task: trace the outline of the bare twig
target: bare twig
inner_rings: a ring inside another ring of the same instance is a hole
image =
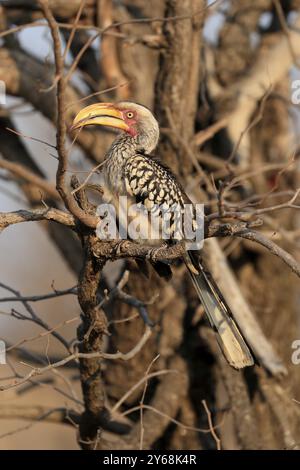
[[[140,450],[144,449],[143,448],[143,441],[144,433],[143,414],[143,406],[147,389],[148,385],[148,380],[147,380],[144,385],[144,387],[142,395],[140,402]],[[148,367],[145,374],[146,376],[150,374],[149,373],[153,364],[156,362],[159,357],[159,353],[157,356],[153,358]]]
[[[65,338],[53,329],[52,331],[48,324],[42,319],[37,315],[33,309],[26,300],[22,300],[22,296],[19,291],[8,286],[0,282],[0,287],[9,291],[13,293],[17,298],[21,298],[22,303],[29,315],[29,316],[24,315],[13,310],[12,309],[12,314],[17,313],[17,315],[12,315],[16,318],[30,321],[36,324],[42,328],[48,333],[50,330],[50,334],[60,342],[69,353],[70,349],[68,343]]]
[[[133,358],[137,354],[138,354],[151,335],[152,329],[146,326],[145,332],[133,349],[126,353],[118,352],[113,354],[100,352],[90,353],[83,353],[77,352],[72,354],[67,357],[49,365],[41,368],[34,368],[27,374],[20,379],[16,380],[9,384],[0,386],[0,391],[8,390],[19,386],[25,383],[30,379],[37,376],[41,375],[55,368],[61,367],[67,364],[72,361],[79,359],[90,359],[101,358],[109,360],[119,360],[127,361]]]
[[[203,145],[206,141],[212,138],[215,134],[226,126],[228,122],[228,117],[223,117],[218,121],[207,128],[198,132],[199,133],[195,134],[194,140],[196,145],[199,146]]]
[[[290,32],[284,13],[282,6],[279,0],[272,0],[280,23],[282,30],[286,36],[290,53],[293,61],[296,66],[300,65],[299,64],[298,62],[299,58],[296,53],[294,49],[292,41],[291,42]]]
[[[6,130],[20,137],[39,143],[43,144],[55,150],[57,150],[57,148],[56,146],[51,144],[48,142],[41,139],[30,136],[29,136],[14,129],[12,129],[8,127],[6,127]]]
[[[8,352],[22,345],[23,344],[37,340],[45,337],[48,336],[59,329],[60,329],[69,324],[79,320],[79,316],[78,316],[71,319],[66,320],[53,327],[49,328],[49,330],[40,333],[31,337],[27,338],[25,338],[10,346],[6,348],[6,352]]]
[[[300,265],[295,258],[282,248],[280,247],[272,241],[266,238],[263,234],[249,230],[244,230],[246,231],[241,231],[238,235],[239,237],[248,239],[249,240],[258,243],[268,249],[269,252],[278,257],[296,274],[300,277]]]
[[[64,74],[64,63],[61,51],[61,45],[58,26],[56,21],[49,7],[47,0],[38,0],[50,28],[53,41],[55,61],[57,85],[57,134],[56,138],[57,144],[57,151],[59,156],[57,173],[56,178],[56,184],[57,190],[65,204],[66,208],[77,218],[84,224],[92,228],[96,228],[98,221],[97,217],[91,215],[82,210],[77,204],[71,193],[66,189],[65,178],[65,174],[67,170],[68,156],[65,145],[66,137],[66,118],[65,114],[66,110],[66,102],[65,98],[66,88],[68,78]]]
[[[79,62],[83,55],[98,37],[106,33],[112,29],[118,28],[118,27],[130,24],[138,24],[165,23],[182,21],[186,20],[190,20],[196,17],[201,15],[209,8],[210,8],[221,0],[217,0],[198,11],[188,15],[181,15],[164,17],[142,18],[136,18],[125,21],[111,23],[111,24],[101,30],[89,39],[79,52],[67,74],[66,79],[69,80],[76,68]]]
[[[202,400],[202,404],[204,408],[207,415],[209,427],[211,434],[215,441],[216,442],[217,450],[221,450],[221,442],[215,431],[215,427],[213,425],[212,420],[211,413],[209,409],[205,400]]]
[[[111,412],[114,413],[119,409],[122,404],[126,401],[128,397],[138,389],[146,382],[147,382],[152,378],[171,373],[178,373],[178,371],[176,370],[168,369],[164,369],[144,376],[127,391],[118,401],[111,409]]]
[[[53,292],[47,294],[30,296],[10,297],[6,297],[0,298],[0,303],[9,302],[25,302],[23,301],[30,302],[35,302],[56,298],[62,296],[68,295],[70,294],[75,295],[77,294],[77,290],[76,286],[71,288],[63,290],[56,290]]]
[[[81,2],[74,22],[72,26],[71,32],[62,57],[63,62],[65,62],[65,60],[72,44],[76,31],[81,15],[86,3],[86,0],[81,0]]]
[[[207,433],[211,433],[211,428],[207,429],[199,428],[187,425],[175,419],[161,411],[149,405],[143,403],[139,405],[129,409],[122,413],[123,416],[126,416],[136,411],[140,410],[140,408],[144,408],[143,409],[152,411],[157,414],[167,419],[181,428],[187,431],[191,431],[196,432],[207,434]],[[218,428],[224,423],[222,422],[212,427],[214,428],[212,429],[216,429]]]
[[[48,409],[42,406],[17,406],[9,407],[6,403],[5,407],[0,407],[0,419],[19,419],[32,421],[31,423],[0,435],[0,439],[14,435],[17,433],[25,431],[29,429],[34,425],[40,422],[61,423],[74,426],[75,423],[79,421],[79,415],[71,409],[65,408],[58,408]]]

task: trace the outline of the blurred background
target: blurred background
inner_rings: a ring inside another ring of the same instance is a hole
[[[253,215],[264,219],[261,231],[297,258],[299,254],[300,225],[297,208],[276,208],[290,200],[299,186],[299,103],[297,99],[300,47],[300,2],[291,0],[218,1],[214,2],[163,0],[101,0],[71,1],[49,0],[50,8],[60,27],[62,45],[68,49],[65,59],[66,71],[70,70],[79,51],[97,33],[115,23],[108,34],[99,34],[82,55],[68,85],[67,94],[69,125],[75,112],[90,102],[130,99],[145,104],[155,111],[162,126],[161,156],[180,177],[190,194],[205,198],[209,212],[215,212],[218,202],[218,187],[227,181],[226,204],[232,210],[259,211]],[[177,359],[189,378],[183,387],[181,402],[170,411],[174,422],[162,419],[160,434],[145,440],[145,448],[214,448],[218,445],[210,433],[200,433],[187,427],[207,428],[207,416],[200,400],[206,400],[217,424],[223,448],[296,448],[300,445],[299,422],[299,367],[291,362],[292,342],[300,337],[299,288],[296,277],[283,262],[252,242],[232,237],[220,240],[219,246],[246,302],[270,347],[262,346],[263,366],[238,377],[217,359],[199,307],[180,266],[169,287],[152,278],[150,288],[131,262],[125,266],[133,272],[128,288],[131,293],[149,300],[157,291],[161,293],[159,305],[149,306],[150,315],[161,322],[160,338],[152,341],[147,352],[128,364],[103,365],[108,403],[112,405],[141,377],[157,353],[162,354],[153,370],[169,367]],[[0,212],[7,212],[50,205],[62,207],[57,197],[23,175],[19,167],[7,166],[5,162],[19,165],[55,185],[56,168],[55,145],[55,95],[52,39],[38,2],[0,0],[0,78],[6,85],[5,103],[0,106]],[[1,339],[14,348],[7,353],[8,364],[0,366],[1,382],[15,375],[27,373],[34,357],[57,358],[66,355],[63,346],[50,335],[33,339],[43,331],[36,323],[17,317],[29,314],[24,302],[10,300],[16,295],[35,296],[67,290],[76,286],[82,259],[81,246],[75,236],[46,222],[16,224],[0,233],[0,301]],[[70,366],[57,373],[51,373],[1,394],[0,449],[79,449],[76,426],[44,419],[45,409],[70,408],[82,412],[82,401],[78,369]],[[68,342],[73,341],[81,318],[76,294],[72,293],[30,303],[37,315],[52,328],[60,324],[59,331]],[[114,135],[111,131],[91,129],[84,132],[70,154],[68,170],[81,180],[103,157]],[[138,324],[116,326],[108,348],[128,350],[144,327],[138,319]],[[111,318],[127,318],[132,310],[127,305],[110,306]],[[105,267],[105,280],[110,285],[125,265]],[[136,405],[141,397],[134,393],[124,404],[123,412]],[[154,397],[160,382],[154,382],[149,389],[148,404]],[[133,412],[132,422],[120,421],[130,427],[139,420]],[[74,21],[78,28],[69,44]],[[173,333],[161,338],[171,324]],[[177,427],[174,419],[185,424]],[[166,111],[169,105],[173,119]],[[93,94],[87,101],[78,101]],[[99,182],[100,174],[92,179]]]

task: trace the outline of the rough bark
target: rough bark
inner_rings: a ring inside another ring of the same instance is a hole
[[[124,303],[120,297],[110,298],[114,288],[105,292],[99,288],[106,260],[92,231],[73,219],[66,227],[47,225],[47,229],[74,270],[81,266],[78,284],[78,299],[82,312],[77,345],[80,353],[110,353],[132,350],[143,335],[145,325],[137,315],[136,303],[142,301],[155,325],[146,346],[128,361],[81,357],[79,366],[84,411],[75,415],[79,425],[79,444],[86,449],[216,449],[216,442],[211,433],[198,430],[208,427],[207,416],[202,400],[206,400],[223,449],[297,449],[299,445],[300,406],[294,402],[299,386],[299,373],[291,361],[291,343],[299,334],[296,303],[297,279],[280,258],[270,257],[272,250],[264,252],[246,236],[237,244],[235,238],[205,241],[205,258],[260,364],[244,372],[232,371],[221,356],[213,334],[202,319],[203,312],[181,263],[174,263],[174,275],[170,284],[162,280],[153,272],[147,280],[131,258],[121,264],[117,276],[122,284],[125,269],[131,272],[123,291],[137,299],[135,304]],[[298,32],[284,32],[277,10],[270,0],[231,2],[214,51],[207,51],[208,63],[203,60],[203,26],[207,10],[204,0],[168,0],[111,2],[90,0],[79,22],[80,26],[106,27],[112,20],[122,24],[113,27],[98,48],[89,48],[77,65],[89,90],[96,91],[128,81],[126,86],[91,98],[89,102],[128,98],[153,108],[162,129],[161,140],[157,152],[162,161],[170,166],[195,200],[207,202],[207,214],[222,211],[222,186],[230,207],[255,196],[262,205],[265,198],[278,189],[285,194],[275,203],[286,201],[285,193],[300,185],[298,175],[284,167],[254,174],[226,193],[232,177],[267,164],[289,164],[290,140],[287,74],[294,60],[291,48],[298,54],[299,48]],[[53,123],[57,118],[54,67],[31,56],[14,41],[4,37],[4,44],[0,51],[0,79],[5,79],[8,93],[24,99]],[[275,231],[281,247],[296,257],[299,224],[294,209],[279,211],[261,215],[264,222],[261,232],[266,232],[271,240]],[[10,162],[18,162],[35,174],[44,177],[19,137],[0,129],[0,152]],[[9,24],[23,25],[27,22],[43,18],[43,13],[36,2],[7,1],[0,15]],[[91,161],[101,161],[113,136],[108,132],[87,129],[79,134],[77,142]],[[54,0],[48,3],[57,21],[71,24],[75,19],[80,3]],[[73,116],[87,102],[75,102],[83,97],[73,84],[68,83],[66,90],[66,119],[69,126]],[[81,29],[72,42],[71,53],[74,58],[87,39],[86,29]],[[40,202],[32,185],[25,179],[18,181],[31,204]],[[83,190],[75,196],[81,208],[88,214],[95,213]],[[197,140],[194,134],[223,119],[220,126],[210,132],[208,138]],[[271,26],[261,33],[259,22],[262,12],[271,12]],[[281,4],[284,17],[299,4],[295,1]],[[73,235],[74,229],[79,235],[84,255],[83,260]],[[262,39],[255,47],[251,47],[254,33]],[[129,22],[146,17],[159,18],[154,21]],[[272,92],[268,96],[269,74],[274,82]],[[52,417],[64,421],[65,410]],[[147,380],[147,375],[162,370],[162,374]],[[12,123],[5,117],[0,117],[3,127]],[[27,416],[36,416],[39,410],[29,409]],[[70,29],[65,29],[64,38],[70,39]],[[48,198],[46,203],[55,206],[55,202]]]

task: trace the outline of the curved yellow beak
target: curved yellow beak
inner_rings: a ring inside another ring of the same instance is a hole
[[[121,111],[114,107],[113,103],[99,103],[97,104],[89,105],[81,110],[76,116],[73,121],[72,125],[71,130],[73,130],[84,127],[90,125],[99,125],[111,127],[127,131],[129,130],[129,126],[125,122],[123,119],[123,115]]]

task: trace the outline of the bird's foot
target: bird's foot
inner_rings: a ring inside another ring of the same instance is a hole
[[[126,246],[127,248],[130,244],[131,243],[127,240],[120,240],[120,241],[116,243],[115,248],[115,254],[118,256],[120,256],[123,251],[126,251]]]
[[[158,261],[158,256],[161,252],[162,250],[167,248],[168,246],[168,244],[166,242],[164,243],[158,247],[157,247],[150,249],[146,257],[150,262],[154,263]]]

